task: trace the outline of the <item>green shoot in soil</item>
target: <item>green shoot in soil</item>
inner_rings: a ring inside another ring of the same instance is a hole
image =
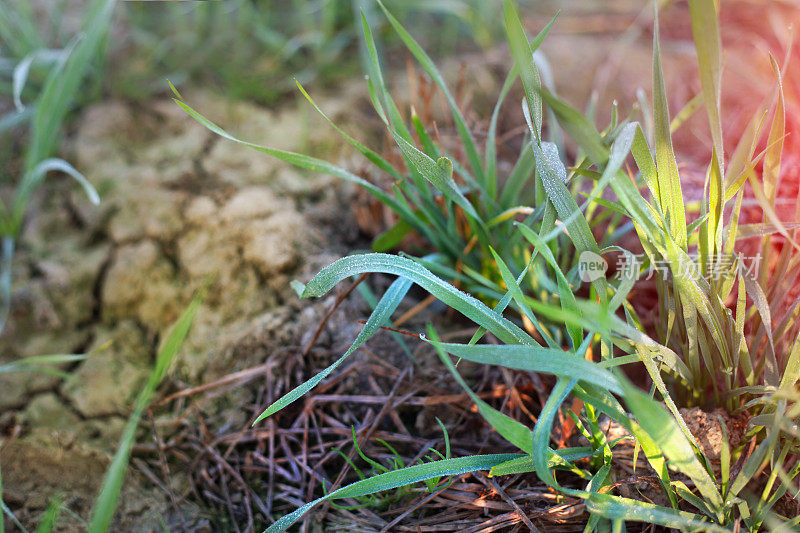
[[[176,322],[162,343],[156,357],[155,365],[147,381],[137,397],[133,410],[124,429],[117,451],[105,475],[101,489],[93,507],[92,516],[88,530],[91,533],[103,533],[109,530],[122,488],[140,420],[158,386],[165,377],[170,366],[180,350],[190,330],[193,321],[202,303],[204,290],[201,290],[195,297]]]

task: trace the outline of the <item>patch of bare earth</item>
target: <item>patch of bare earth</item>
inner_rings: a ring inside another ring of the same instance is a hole
[[[302,305],[289,287],[290,279],[307,277],[354,245],[348,211],[340,209],[352,191],[323,176],[302,174],[256,152],[219,140],[167,99],[144,107],[117,101],[96,104],[83,113],[70,140],[73,163],[99,188],[103,203],[94,208],[65,183],[55,182],[33,204],[15,263],[12,314],[0,340],[0,362],[49,353],[88,353],[87,359],[66,368],[68,379],[33,373],[0,374],[0,411],[4,496],[18,518],[33,527],[52,496],[61,491],[67,508],[85,519],[134,399],[152,366],[158,344],[197,288],[210,280],[210,289],[181,355],[170,374],[167,391],[206,383],[256,364],[283,365],[279,349],[312,328],[327,301]],[[209,115],[246,138],[272,145],[325,153],[334,159],[347,156],[338,140],[301,106],[277,112],[197,93],[190,100]],[[121,529],[147,531],[157,527],[166,513],[167,496],[144,469],[133,469],[117,520]],[[223,407],[229,427],[242,427],[249,417],[231,396]],[[346,97],[322,98],[328,112],[337,117],[344,108]],[[177,421],[156,411],[153,432],[157,435]],[[349,321],[334,333],[337,338],[350,339],[359,326]],[[79,519],[65,514],[60,523],[66,530],[82,530]],[[356,106],[360,93],[351,93],[349,102]]]

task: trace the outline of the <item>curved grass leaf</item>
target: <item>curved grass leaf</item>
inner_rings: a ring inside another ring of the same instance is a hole
[[[619,381],[612,372],[572,352],[538,346],[524,345],[472,345],[449,343],[439,343],[432,339],[424,339],[438,348],[459,358],[482,364],[495,365],[513,369],[551,374],[561,377],[568,377],[596,385],[617,394],[622,394],[623,390]]]
[[[302,506],[292,513],[281,518],[270,526],[264,533],[279,533],[284,531],[315,506],[325,501],[341,498],[354,498],[400,487],[414,483],[438,477],[455,475],[482,470],[488,470],[497,465],[519,457],[519,454],[493,454],[491,455],[480,455],[440,460],[412,466],[392,471],[362,480],[341,488]]]
[[[11,237],[16,237],[21,227],[25,209],[33,193],[49,172],[62,172],[73,178],[82,187],[90,201],[95,205],[99,204],[100,199],[96,190],[87,179],[70,164],[60,158],[50,158],[39,162],[27,173],[23,177],[15,193],[13,210],[11,214],[11,220],[7,222]]]
[[[14,104],[18,112],[22,112],[25,108],[21,100],[22,93],[26,84],[31,67],[36,61],[46,63],[63,62],[74,46],[64,50],[55,50],[43,49],[37,50],[29,54],[20,61],[14,69],[12,79],[12,95]]]
[[[331,175],[359,185],[369,192],[382,203],[389,207],[402,218],[416,229],[419,224],[413,213],[405,206],[378,187],[342,168],[323,160],[292,152],[280,150],[262,146],[241,140],[233,136],[196,111],[177,97],[174,101],[186,112],[206,128],[220,136],[269,155],[296,166],[313,171]]]
[[[368,319],[364,327],[348,350],[332,364],[318,373],[312,378],[290,391],[272,404],[256,418],[252,426],[282,409],[296,400],[313,388],[332,372],[349,356],[380,329],[386,323],[408,292],[412,282],[404,277],[400,277],[393,282],[379,302]]]
[[[534,340],[520,328],[491,309],[475,298],[457,289],[416,262],[406,258],[387,254],[372,253],[342,258],[320,271],[305,287],[302,293],[302,298],[317,297],[324,295],[343,279],[366,272],[379,272],[408,278],[449,306],[460,312],[478,324],[485,327],[502,341],[513,344],[535,344]]]
[[[618,519],[655,524],[686,531],[694,530],[718,533],[730,532],[729,530],[703,520],[695,514],[668,508],[650,503],[602,493],[593,493],[586,501],[586,506],[589,511],[611,519]]]
[[[295,83],[303,95],[321,116],[357,150],[376,166],[390,175],[397,180],[403,180],[402,175],[391,164],[378,154],[351,136],[343,130],[336,124],[325,114],[308,93],[299,81],[295,79]]]

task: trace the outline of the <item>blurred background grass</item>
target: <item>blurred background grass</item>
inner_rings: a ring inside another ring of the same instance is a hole
[[[364,0],[308,0],[293,2],[277,2],[266,0],[231,0],[202,2],[119,2],[107,48],[108,57],[95,72],[94,82],[84,94],[85,98],[97,97],[98,91],[138,99],[166,91],[165,77],[178,86],[190,80],[211,86],[233,98],[243,98],[270,104],[293,89],[292,77],[297,77],[301,82],[330,84],[359,72],[359,55],[357,15],[361,9],[388,36],[386,25],[375,13],[375,3]],[[13,66],[37,50],[65,49],[80,31],[83,3],[66,0],[46,1],[9,0],[0,7],[0,45],[3,57],[1,91],[7,95],[11,92]],[[492,3],[475,0],[401,1],[390,0],[387,4],[396,13],[427,36],[425,45],[441,54],[487,46],[497,38],[501,29],[491,15]],[[31,70],[26,94],[34,93],[48,66],[46,61],[36,61]]]

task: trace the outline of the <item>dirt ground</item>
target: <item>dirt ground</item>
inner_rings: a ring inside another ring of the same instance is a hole
[[[74,162],[100,190],[104,202],[96,209],[75,192],[54,186],[34,209],[47,215],[30,220],[16,265],[14,311],[2,339],[4,361],[41,353],[89,353],[87,359],[71,368],[67,381],[38,374],[2,376],[1,410],[5,430],[18,435],[2,446],[5,496],[22,504],[21,518],[32,518],[45,507],[47,495],[62,489],[69,499],[94,495],[110,451],[114,449],[132,401],[150,370],[159,341],[198,287],[211,275],[211,288],[182,353],[170,375],[173,389],[206,382],[263,361],[268,352],[303,336],[315,322],[326,301],[305,305],[298,302],[288,282],[295,277],[306,278],[356,244],[357,229],[340,207],[350,193],[329,178],[305,176],[266,157],[219,140],[167,99],[144,108],[116,101],[100,103],[83,112],[69,141]],[[245,136],[272,145],[292,146],[336,157],[338,141],[309,116],[308,109],[273,112],[199,93],[190,99],[206,113]],[[140,508],[152,520],[135,519],[145,530],[153,526],[157,507],[146,505]],[[322,99],[331,116],[338,116],[344,99]],[[341,329],[342,338],[354,335],[356,324]],[[259,351],[243,350],[258,337]],[[40,476],[31,475],[30,464],[41,465]],[[239,415],[228,423],[242,425],[248,417]]]

